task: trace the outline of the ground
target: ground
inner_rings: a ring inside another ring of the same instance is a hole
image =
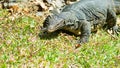
[[[43,18],[41,17],[32,16],[28,15],[22,15],[18,17],[14,18],[14,17],[9,15],[9,13],[5,10],[0,10],[0,68],[23,68],[27,67],[36,68],[72,68],[70,67],[77,68],[120,68],[120,35],[117,40],[113,38],[103,30],[99,30],[96,34],[92,34],[90,37],[90,42],[87,43],[83,45],[77,49],[74,49],[74,48],[76,41],[76,37],[69,35],[67,35],[63,33],[59,33],[57,37],[51,38],[53,36],[48,36],[44,38],[42,38],[39,36],[40,32],[40,26],[41,26],[43,22]],[[119,19],[118,22],[119,24]]]

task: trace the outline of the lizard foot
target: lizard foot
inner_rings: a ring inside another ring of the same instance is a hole
[[[108,30],[107,33],[115,39],[117,38],[120,32],[120,26],[114,26],[113,28]]]
[[[120,32],[120,26],[117,26],[117,25],[112,28],[112,33],[113,35],[117,35],[118,36]]]

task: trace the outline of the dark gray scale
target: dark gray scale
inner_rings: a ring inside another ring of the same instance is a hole
[[[89,40],[90,35],[92,30],[90,29],[93,29],[93,31],[96,31],[98,27],[103,28],[104,30],[104,26],[107,30],[112,29],[115,34],[118,29],[118,27],[116,25],[116,14],[113,7],[114,7],[113,2],[113,0],[80,0],[80,1],[71,5],[66,6],[59,14],[55,15],[53,15],[53,18],[48,18],[49,22],[48,24],[47,26],[49,27],[48,30],[52,28],[53,29],[52,32],[56,30],[56,29],[58,30],[60,29],[67,30],[74,33],[75,34],[81,34],[80,37],[79,41],[78,39],[78,44],[80,44],[88,42]],[[56,27],[52,27],[55,26],[57,26],[57,29]],[[49,26],[53,26],[50,28]],[[51,24],[53,25],[48,25],[50,24]]]

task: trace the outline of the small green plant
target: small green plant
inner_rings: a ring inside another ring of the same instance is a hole
[[[69,36],[63,36],[63,34],[62,33],[58,34],[58,36],[54,38],[48,39],[47,38],[43,39],[39,37],[40,30],[39,28],[42,23],[42,19],[38,22],[37,23],[36,19],[28,16],[21,16],[12,20],[10,18],[6,18],[8,13],[6,10],[0,10],[0,18],[2,18],[2,20],[0,20],[0,68],[6,68],[11,67],[16,68],[21,67],[44,68],[66,68],[70,67],[83,68],[119,68],[120,66],[120,39],[116,39],[111,38],[109,34],[108,34],[104,31],[101,30],[99,31],[95,34],[91,35],[90,40],[91,41],[86,44],[82,45],[80,48],[76,49],[74,49],[75,44],[76,40],[75,39],[76,37],[68,35]],[[54,33],[52,36],[55,35]],[[120,38],[120,36],[118,37],[119,38]]]

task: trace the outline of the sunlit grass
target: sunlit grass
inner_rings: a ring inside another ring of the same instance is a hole
[[[64,33],[57,34],[59,35],[54,38],[48,39],[47,38],[43,39],[39,37],[40,31],[40,26],[42,23],[42,19],[43,18],[39,19],[39,22],[34,18],[27,16],[21,16],[17,18],[14,20],[12,20],[8,18],[7,17],[8,12],[4,11],[6,10],[1,10],[0,13],[0,19],[1,17],[0,24],[0,67],[3,68],[9,68],[7,67],[15,68],[22,67],[22,68],[26,67],[39,68],[45,67],[54,68],[66,68],[71,67],[76,68],[74,67],[81,68],[104,68],[102,67],[109,68],[119,68],[120,66],[120,35],[118,39],[115,39],[111,38],[109,34],[102,30],[98,31],[97,34],[92,34],[90,38],[90,42],[84,45],[77,49],[74,49],[74,48],[76,41],[76,37],[68,35],[66,36],[62,34]]]

